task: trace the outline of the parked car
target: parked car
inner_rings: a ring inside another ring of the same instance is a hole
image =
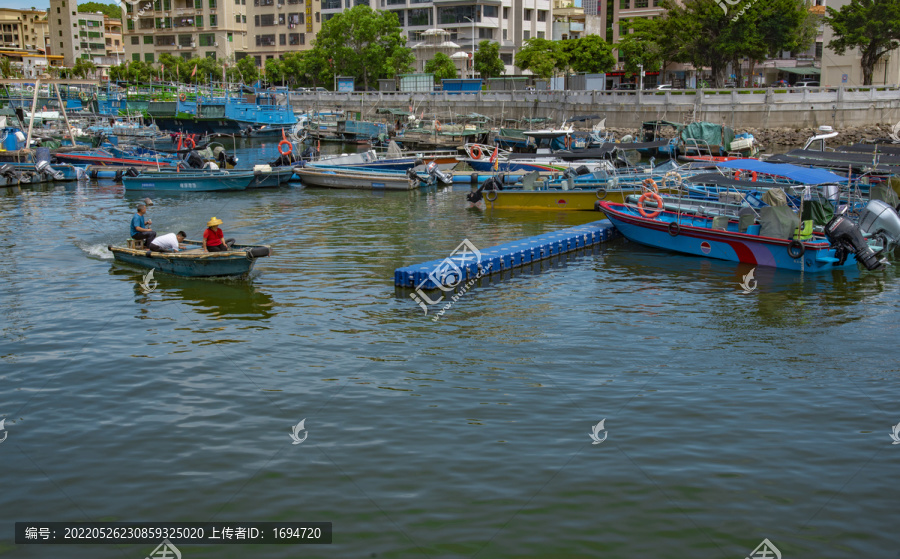
[[[612,90],[629,91],[633,91],[637,89],[636,84],[632,83],[621,83],[613,86]]]
[[[815,88],[820,87],[820,82],[816,81],[805,81],[803,82],[799,82],[795,84],[794,83],[794,87],[799,88]]]
[[[656,87],[656,90],[660,91],[669,90],[673,89],[672,84],[661,84]]]

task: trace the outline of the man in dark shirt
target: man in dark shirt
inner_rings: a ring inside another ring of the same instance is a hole
[[[152,220],[143,218],[147,210],[144,203],[138,204],[136,213],[133,217],[131,223],[130,230],[132,239],[143,240],[146,247],[155,239],[156,233],[150,227]]]

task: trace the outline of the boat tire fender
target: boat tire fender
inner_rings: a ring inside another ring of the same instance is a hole
[[[282,155],[287,155],[292,153],[293,146],[290,142],[285,139],[279,142],[278,147],[278,152]],[[286,149],[281,149],[286,146]]]
[[[788,253],[791,258],[801,258],[805,252],[805,248],[803,244],[798,240],[794,239],[789,243],[788,248]]]
[[[473,172],[470,177],[471,183],[476,184],[477,184],[479,176],[477,172]],[[900,206],[900,204],[897,205]]]
[[[114,181],[118,183],[122,182],[122,178],[124,174],[124,171],[120,169],[121,170],[116,171],[114,179]]]
[[[498,194],[496,190],[489,190],[485,196],[485,198],[489,201],[495,201],[497,198]]]
[[[670,236],[675,237],[680,234],[680,224],[677,220],[669,223],[668,228],[668,232]]]
[[[92,180],[98,180],[99,175],[99,171],[98,169],[94,169],[90,171],[90,176]]]
[[[596,190],[596,195],[599,200],[604,200],[607,196],[608,193],[606,189],[601,187]]]
[[[270,249],[267,247],[255,247],[248,249],[247,254],[250,259],[265,257],[270,255]]]

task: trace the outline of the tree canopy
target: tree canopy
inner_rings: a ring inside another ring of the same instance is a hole
[[[567,73],[571,71],[590,73],[602,73],[611,70],[615,65],[615,59],[612,54],[612,48],[604,39],[597,35],[588,35],[582,38],[556,41],[539,38],[529,39],[516,55],[514,64],[523,70],[529,70],[534,74],[544,79],[548,79],[558,72]]]
[[[852,0],[849,4],[842,5],[839,10],[827,6],[826,22],[832,27],[835,38],[827,45],[842,56],[848,49],[856,48],[860,50],[864,85],[872,85],[874,67],[886,54],[900,47],[900,0]]]
[[[644,71],[653,72],[662,70],[666,62],[672,59],[675,53],[667,50],[665,43],[664,26],[665,20],[661,18],[653,20],[642,18],[622,20],[622,29],[630,29],[631,33],[621,35],[619,42],[615,45],[618,50],[620,57],[624,59],[625,71],[631,75],[639,73],[642,65]]]
[[[426,62],[425,68],[425,72],[434,74],[434,80],[437,85],[443,79],[452,79],[457,78],[457,69],[453,60],[447,55],[443,53],[436,53],[433,59]]]
[[[77,10],[78,12],[87,13],[93,13],[100,12],[114,19],[121,19],[121,6],[114,4],[106,4],[92,1],[79,4]]]
[[[478,48],[474,56],[474,69],[484,80],[500,76],[505,72],[505,66],[499,56],[499,43],[493,42],[488,40],[484,40],[479,43]]]
[[[529,70],[535,75],[543,79],[548,79],[553,76],[557,70],[560,63],[560,57],[564,56],[560,51],[557,41],[553,41],[542,38],[532,38],[525,41],[524,46],[515,54],[515,65],[523,70]]]
[[[366,88],[380,78],[392,78],[398,74],[410,71],[414,58],[413,51],[406,46],[406,39],[402,36],[398,18],[395,13],[388,11],[373,11],[368,5],[361,4],[336,15],[324,23],[314,42],[313,59],[320,61],[328,61],[331,76],[352,76]],[[325,76],[319,73],[319,79]]]

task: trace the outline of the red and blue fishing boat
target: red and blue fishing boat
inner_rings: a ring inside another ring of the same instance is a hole
[[[870,270],[881,268],[883,263],[860,232],[859,227],[848,218],[840,215],[835,217],[825,226],[824,236],[796,228],[801,222],[786,206],[761,208],[758,224],[754,214],[748,214],[750,218],[710,217],[664,210],[661,196],[652,193],[642,196],[642,200],[648,196],[657,198],[657,207],[649,212],[641,203],[637,206],[601,201],[598,206],[627,239],[649,246],[692,255],[806,272],[823,271],[842,266],[855,266],[859,261]]]

